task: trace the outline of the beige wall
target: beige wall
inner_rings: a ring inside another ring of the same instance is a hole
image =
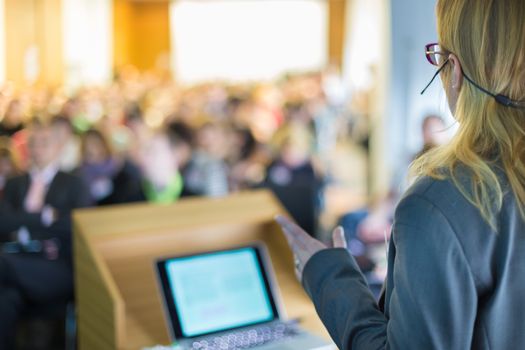
[[[36,65],[38,69],[34,82],[53,85],[63,84],[64,78],[64,61],[62,31],[62,0],[5,0],[5,23],[6,79],[20,85],[31,83],[27,68],[35,67],[27,58],[31,48],[36,48]],[[170,45],[169,1],[149,1],[113,0],[113,65],[117,68],[127,64],[131,64],[142,70],[155,68],[160,58],[169,56]],[[344,13],[347,0],[329,0],[329,61],[340,67],[343,55],[345,19]]]
[[[62,44],[62,0],[5,0],[6,63],[6,79],[18,85],[24,85],[31,82],[27,73],[28,66],[38,66],[35,83],[58,85],[62,83],[64,68]],[[28,62],[28,53],[35,47],[37,53],[32,63]]]

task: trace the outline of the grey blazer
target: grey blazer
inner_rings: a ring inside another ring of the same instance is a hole
[[[303,285],[313,301],[319,315],[339,349],[371,350],[380,349],[422,350],[431,349],[455,350],[476,349],[525,349],[525,224],[519,214],[513,194],[507,190],[502,209],[497,219],[497,233],[481,218],[478,210],[463,197],[451,181],[422,178],[408,191],[397,207],[388,257],[389,266],[383,298],[384,304],[380,305],[375,301],[354,259],[343,249],[328,249],[317,253],[307,262],[303,274]]]

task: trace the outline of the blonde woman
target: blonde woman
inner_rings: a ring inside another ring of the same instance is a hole
[[[374,300],[354,260],[344,248],[344,234],[340,228],[334,231],[334,249],[329,249],[307,235],[287,219],[278,218],[294,252],[297,273],[334,341],[342,349],[525,349],[525,307],[523,301],[525,290],[525,23],[525,0],[439,0],[437,4],[439,44],[427,45],[426,54],[430,62],[437,65],[450,107],[459,124],[459,130],[453,141],[424,155],[413,164],[412,168],[417,180],[398,205],[389,250],[389,268],[384,293],[379,304]]]

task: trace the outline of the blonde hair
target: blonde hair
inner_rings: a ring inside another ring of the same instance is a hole
[[[520,214],[525,220],[525,109],[506,107],[465,80],[456,103],[455,117],[459,124],[458,132],[450,144],[435,149],[413,162],[411,169],[412,174],[418,176],[429,176],[440,179],[450,177],[465,198],[479,209],[483,218],[496,230],[496,218],[502,206],[505,191],[497,174],[497,168],[502,168],[517,202]],[[461,63],[464,73],[482,87],[495,94],[502,94],[515,101],[525,101],[525,0],[438,0],[437,11],[439,42],[443,49],[456,55]],[[471,180],[467,184],[459,179],[458,166],[466,168]],[[451,65],[441,74],[445,87],[451,78]]]

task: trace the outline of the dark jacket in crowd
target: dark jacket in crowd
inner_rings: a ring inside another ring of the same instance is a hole
[[[523,301],[525,290],[525,224],[519,213],[515,199],[505,180],[502,187],[506,190],[502,209],[497,218],[497,233],[482,218],[478,209],[468,202],[450,180],[438,180],[423,178],[414,185],[403,198],[396,211],[393,232],[388,254],[389,268],[384,293],[379,304],[374,300],[354,259],[343,249],[331,249],[319,252],[306,264],[303,275],[303,283],[331,336],[340,349],[368,350],[383,349],[419,350],[424,349],[460,350],[471,349],[525,349],[525,305]]]
[[[279,159],[268,166],[266,179],[263,181],[262,187],[268,188],[273,192],[300,227],[301,227],[307,232],[314,234],[317,230],[317,218],[321,209],[320,196],[320,192],[322,185],[314,170],[313,165],[309,162],[295,168],[290,167]]]
[[[111,180],[113,189],[109,195],[97,201],[95,205],[103,205],[120,204],[138,201],[137,197],[142,191],[142,186],[141,188],[142,181],[139,168],[134,164],[126,160],[118,171]]]
[[[4,196],[0,202],[0,237],[4,240],[8,239],[10,234],[22,227],[26,227],[30,233],[32,239],[40,240],[44,245],[52,239],[55,243],[54,251],[59,253],[46,255],[50,252],[18,253],[0,253],[0,349],[13,349],[17,322],[25,310],[41,306],[50,306],[63,305],[73,297],[73,269],[71,259],[71,247],[72,235],[71,214],[74,209],[83,207],[88,205],[89,201],[88,191],[83,182],[80,178],[59,171],[54,177],[49,187],[43,203],[57,210],[57,220],[49,226],[43,225],[41,213],[28,213],[24,207],[24,202],[30,186],[30,178],[28,174],[22,175],[11,179],[6,183]]]
[[[25,211],[24,204],[25,199],[30,186],[30,178],[29,174],[24,174],[8,180],[5,186],[3,198],[0,202],[0,235],[4,237],[24,226],[28,229],[33,239],[41,239],[58,238],[62,250],[61,254],[69,257],[71,250],[71,214],[74,209],[88,206],[89,202],[89,195],[86,187],[80,178],[60,171],[55,176],[50,184],[44,201],[44,205],[49,205],[57,211],[57,221],[48,227],[43,225],[41,213],[29,213]]]

